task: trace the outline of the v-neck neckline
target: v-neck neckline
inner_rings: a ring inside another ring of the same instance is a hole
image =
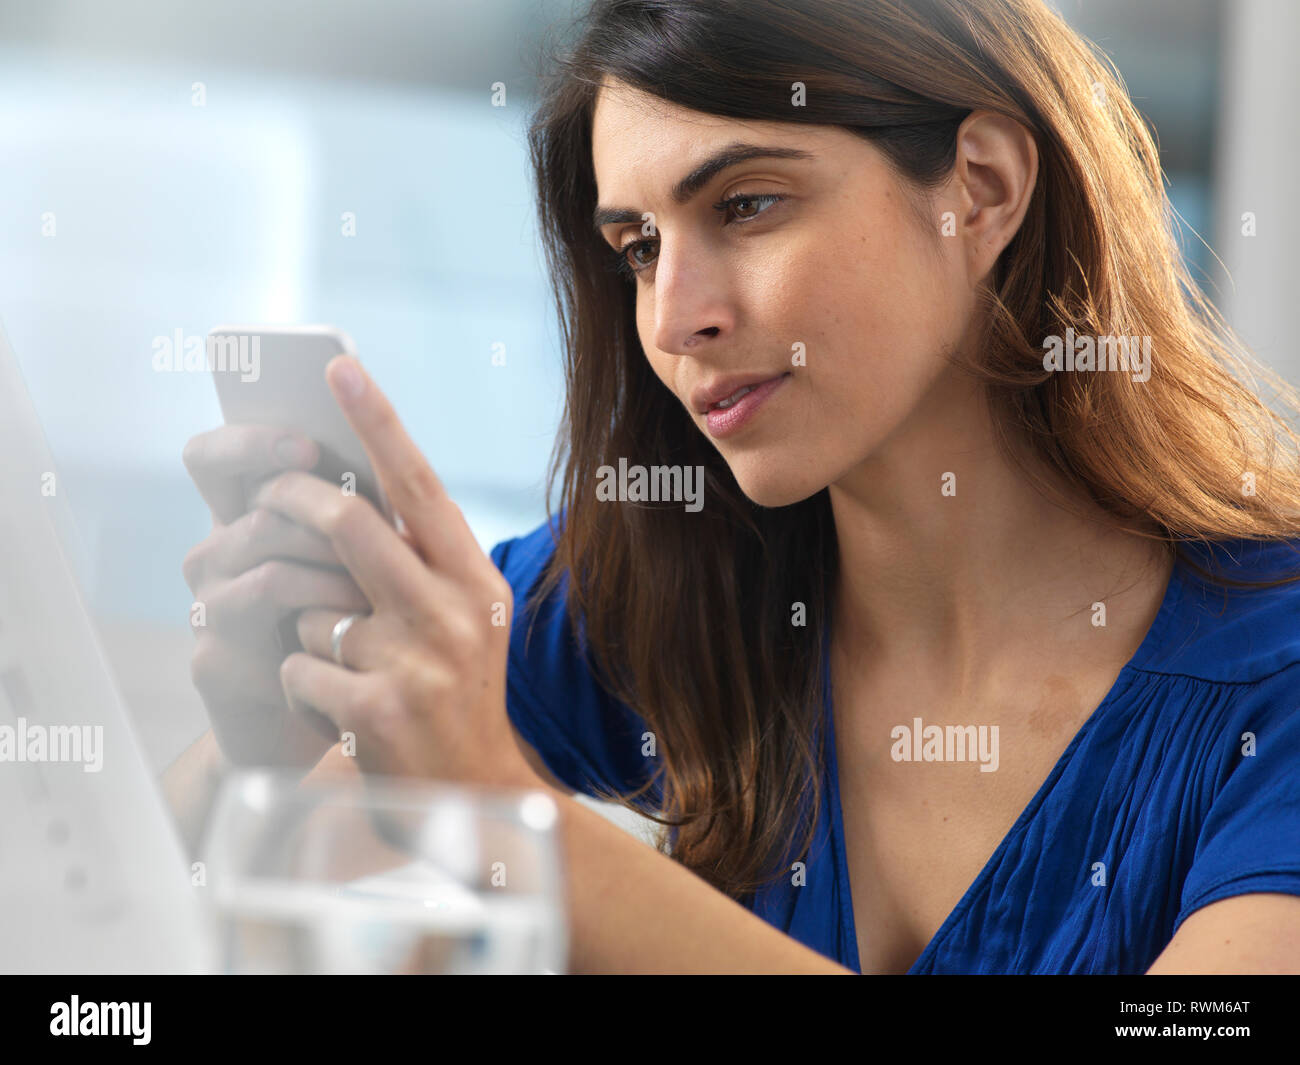
[[[1024,832],[1070,761],[1081,742],[1162,644],[1171,619],[1183,594],[1182,562],[1175,558],[1159,609],[1138,648],[1120,670],[1106,695],[1075,734],[1031,799],[999,843],[972,882],[909,969],[906,975],[916,975],[926,968],[954,927],[958,925],[1013,841]],[[840,891],[841,928],[847,927],[847,964],[855,973],[861,971],[852,888],[848,866],[840,795],[830,662],[830,625],[823,634],[823,705],[828,737],[827,767],[831,810],[831,832]]]

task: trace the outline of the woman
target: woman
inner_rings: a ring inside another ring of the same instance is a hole
[[[573,966],[580,971],[1187,972],[1300,970],[1300,477],[1294,435],[1241,381],[1246,354],[1187,277],[1172,233],[1155,146],[1112,71],[1040,0],[598,0],[558,68],[531,131],[545,245],[564,327],[569,403],[551,475],[562,473],[564,513],[494,550],[489,562],[381,396],[355,364],[341,359],[329,376],[407,531],[394,534],[366,504],[303,472],[315,451],[282,457],[300,469],[266,479],[244,517],[239,477],[269,477],[274,435],[251,428],[218,430],[193,441],[186,461],[213,508],[214,533],[186,561],[195,596],[209,604],[193,670],[214,723],[210,738],[177,764],[176,774],[215,773],[222,763],[352,764],[320,757],[341,729],[358,735],[357,768],[554,790],[572,884]],[[669,860],[568,797],[572,789],[620,798],[661,821]],[[697,472],[703,504],[611,491],[611,470],[675,467],[683,485]],[[295,614],[303,651],[282,657],[271,636]],[[262,671],[246,682],[231,667],[257,649]],[[311,730],[309,707],[331,719],[327,735]],[[336,626],[358,613],[331,663]]]

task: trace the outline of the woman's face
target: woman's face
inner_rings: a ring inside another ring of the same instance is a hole
[[[865,139],[837,127],[735,120],[694,112],[610,81],[599,93],[593,121],[593,155],[599,209],[630,212],[598,229],[611,248],[623,247],[634,275],[639,339],[653,369],[723,456],[746,495],[761,506],[784,506],[806,498],[873,459],[886,459],[924,429],[941,432],[955,402],[967,403],[975,393],[957,382],[943,354],[969,342],[978,270],[993,262],[988,250],[972,259],[967,239],[943,235],[943,212],[952,209],[957,230],[973,207],[968,197],[941,189],[931,202],[907,193],[878,150]],[[711,173],[680,202],[673,187],[718,153],[738,144],[762,146],[794,157],[755,156]],[[698,392],[736,381],[774,382],[735,404],[735,414],[705,414]],[[653,212],[653,236],[644,235],[642,213]],[[655,461],[655,456],[628,456],[629,463]],[[744,198],[724,208],[714,206],[737,195]]]

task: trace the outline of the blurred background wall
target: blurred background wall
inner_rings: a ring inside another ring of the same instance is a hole
[[[160,768],[206,727],[189,679],[188,591],[180,575],[181,559],[209,531],[208,513],[179,460],[187,438],[221,421],[207,374],[159,374],[152,367],[154,337],[201,335],[220,322],[328,322],[344,327],[469,519],[483,547],[533,528],[544,516],[543,475],[562,405],[556,330],[535,230],[525,137],[539,53],[582,0],[226,0],[219,4],[157,0],[8,0],[0,11],[0,310],[46,428],[81,535],[73,551],[81,580],[151,757]],[[1300,32],[1300,5],[1287,0],[1057,0],[1057,10],[1110,54],[1157,134],[1187,256],[1199,281],[1264,358],[1295,380],[1300,357],[1280,319],[1296,281],[1297,217],[1288,199],[1300,162],[1293,105],[1300,83],[1292,57]],[[505,84],[506,107],[492,106],[493,83]],[[344,236],[344,213],[355,217],[355,236]]]

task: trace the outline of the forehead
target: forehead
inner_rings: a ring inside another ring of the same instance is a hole
[[[741,122],[721,116],[700,112],[613,80],[606,78],[597,92],[593,117],[593,143],[612,137],[644,136],[649,132],[677,136],[689,136],[693,131],[701,135],[711,130],[742,126]]]
[[[620,182],[634,180],[639,174],[676,176],[709,150],[734,141],[756,141],[766,144],[805,148],[822,147],[833,134],[832,129],[799,123],[730,118],[696,111],[622,84],[606,79],[596,95],[592,126],[593,167],[600,193],[617,195]]]

